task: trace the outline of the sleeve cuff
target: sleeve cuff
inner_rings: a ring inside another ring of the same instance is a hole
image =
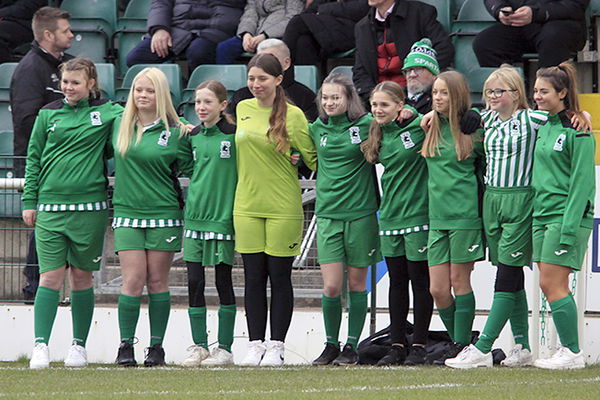
[[[27,201],[23,201],[23,209],[26,210],[36,210],[37,208],[37,201],[33,200],[29,201],[29,200]]]

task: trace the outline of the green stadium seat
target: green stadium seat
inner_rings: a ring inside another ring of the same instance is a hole
[[[10,85],[12,76],[16,67],[18,63],[4,63],[0,65],[0,101],[8,101],[10,96]]]
[[[319,72],[316,66],[312,65],[298,65],[294,66],[294,70],[295,80],[305,85],[310,88],[313,92],[317,92],[320,83]]]
[[[465,0],[448,0],[450,1],[451,13],[453,17],[456,17]]]
[[[0,132],[0,177],[9,177],[9,173],[11,173],[13,168],[13,131],[5,130]]]
[[[138,73],[145,68],[150,67],[158,68],[164,72],[168,79],[173,102],[173,103],[176,108],[179,103],[182,90],[182,86],[181,81],[182,81],[180,68],[178,64],[138,64],[129,68],[125,76],[121,88],[115,90],[115,101],[124,103],[127,99],[133,80]]]
[[[353,75],[352,66],[337,66],[330,71],[330,74],[337,73],[345,75],[352,79]]]
[[[126,58],[128,53],[140,42],[147,32],[145,28],[142,29],[117,31],[114,36],[118,42],[118,54],[117,63],[119,76],[124,76],[129,68],[126,63]]]
[[[13,128],[12,123],[12,114],[10,108],[10,104],[7,99],[6,101],[0,101],[0,130],[8,130],[12,131]]]
[[[600,0],[591,0],[590,3],[589,7],[589,11],[592,17],[600,16]]]
[[[107,32],[113,33],[117,25],[117,0],[63,0],[60,7],[70,12],[72,20],[75,19],[100,20],[104,21],[107,25]]]
[[[451,13],[450,4],[449,0],[420,0],[421,2],[426,3],[433,6],[437,8],[437,19],[449,33],[451,29]]]
[[[113,99],[115,95],[115,68],[114,64],[106,63],[96,63],[96,66],[98,74],[98,83],[101,91],[104,98]]]
[[[127,72],[126,57],[130,50],[134,48],[141,40],[147,31],[147,21],[148,11],[150,7],[151,0],[131,0],[128,5],[124,13],[123,17],[119,18],[117,24],[117,28],[114,33],[111,41],[113,49],[116,47],[116,41],[118,41],[118,58],[117,62],[120,76],[123,76]]]
[[[496,23],[496,21],[488,12],[482,0],[465,0],[462,5],[456,19],[452,25],[452,31],[455,33],[459,32],[463,34],[467,34],[474,35],[484,29]]]

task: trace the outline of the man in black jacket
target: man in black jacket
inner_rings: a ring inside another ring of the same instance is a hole
[[[34,12],[43,6],[48,4],[48,0],[0,0],[0,63],[2,63],[10,61],[12,50],[21,45],[29,42],[33,40],[33,36],[31,28],[31,22]]]
[[[511,63],[520,61],[523,53],[539,52],[539,67],[545,67],[554,66],[570,58],[574,52],[582,49],[586,40],[585,10],[589,4],[590,0],[485,0],[485,4],[490,14],[500,22],[480,32],[475,39],[473,47],[481,67],[497,67],[506,62]]]
[[[31,49],[19,63],[13,74],[10,87],[10,101],[12,113],[14,136],[14,159],[15,176],[21,178],[24,174],[25,158],[32,129],[39,110],[46,104],[64,97],[60,90],[59,65],[63,62],[74,57],[63,52],[71,46],[72,33],[69,22],[70,15],[67,11],[50,7],[43,7],[34,14],[32,25],[34,39]],[[27,279],[27,284],[23,290],[26,300],[33,299],[39,282],[39,273],[35,248],[35,241],[33,233],[30,237],[27,265],[23,271]]]
[[[405,87],[406,81],[402,73],[402,61],[409,52],[413,43],[424,37],[429,37],[437,54],[437,59],[440,69],[445,69],[453,61],[454,49],[448,34],[437,20],[437,12],[435,7],[418,1],[402,0],[368,0],[371,7],[367,16],[362,19],[355,27],[356,49],[353,71],[353,80],[359,94],[364,103],[368,105],[368,99],[371,91],[379,81],[392,80]]]
[[[284,77],[281,85],[284,89],[288,98],[298,107],[303,111],[308,121],[311,122],[317,118],[318,113],[315,101],[316,95],[311,89],[301,83],[296,81],[294,75],[294,68],[291,62],[290,53],[289,49],[285,43],[278,39],[266,39],[260,43],[257,49],[257,54],[264,53],[268,53],[273,55],[281,62],[284,72]],[[245,87],[235,91],[227,110],[231,115],[235,116],[235,110],[238,103],[243,100],[248,99],[253,97],[249,89]]]

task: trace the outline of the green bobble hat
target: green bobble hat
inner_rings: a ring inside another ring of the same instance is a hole
[[[441,72],[436,58],[438,53],[433,48],[431,40],[427,38],[423,38],[413,44],[409,53],[404,60],[403,69],[418,67],[423,67],[429,70],[432,74],[437,75]]]

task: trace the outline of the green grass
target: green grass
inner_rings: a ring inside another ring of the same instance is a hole
[[[576,371],[547,371],[531,368],[513,369],[499,368],[462,371],[431,367],[415,368],[410,367],[387,368],[360,367],[348,368],[317,368],[305,366],[270,369],[253,368],[187,369],[176,367],[148,369],[118,369],[108,365],[96,365],[81,369],[63,369],[60,363],[53,364],[49,370],[28,371],[26,362],[0,363],[0,399],[26,398],[39,399],[204,399],[222,399],[226,398],[245,399],[416,399],[420,400],[433,399],[492,399],[496,400],[559,399],[600,400],[600,365]]]

